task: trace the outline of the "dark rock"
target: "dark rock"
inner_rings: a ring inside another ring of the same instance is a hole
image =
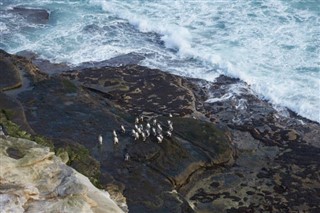
[[[193,92],[189,88],[184,86],[187,82],[185,79],[177,77],[173,75],[164,73],[158,70],[150,69],[136,65],[130,65],[125,67],[93,69],[89,69],[73,72],[66,72],[63,76],[79,82],[84,86],[90,88],[112,95],[112,97],[116,97],[115,104],[121,106],[130,113],[135,114],[139,114],[142,112],[146,115],[167,115],[171,113],[183,116],[185,115],[189,115],[194,112],[195,100]]]
[[[15,148],[9,147],[6,151],[9,157],[16,159],[19,159],[23,157],[25,155],[19,151],[20,150]]]
[[[124,55],[117,56],[113,58],[104,61],[94,62],[87,62],[83,63],[74,69],[83,69],[94,68],[94,69],[106,67],[118,67],[130,65],[136,65],[145,58],[145,57],[137,53],[132,52]],[[95,27],[92,27],[88,28],[85,29],[89,30],[93,30],[94,28]]]
[[[20,15],[26,19],[27,19],[27,21],[38,24],[45,24],[47,23],[49,19],[49,15],[50,15],[48,11],[44,9],[29,8],[19,7],[14,7],[13,9],[9,10],[9,12]]]
[[[1,75],[0,82],[0,92],[2,91],[9,90],[14,88],[19,87],[22,85],[22,82],[19,71],[18,70],[14,64],[9,60],[8,60],[2,55],[0,55],[0,77]]]
[[[19,125],[21,129],[33,134],[34,132],[30,126],[26,118],[23,107],[19,101],[14,98],[4,94],[0,92],[0,111],[6,116],[8,120],[10,120]]]

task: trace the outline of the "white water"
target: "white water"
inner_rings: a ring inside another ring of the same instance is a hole
[[[240,1],[227,0],[219,1],[164,0],[160,1],[124,0],[48,1],[24,1],[20,0],[4,1],[1,7],[6,10],[17,5],[48,9],[51,13],[49,24],[43,25],[31,24],[8,13],[0,15],[0,29],[4,39],[0,47],[12,53],[27,49],[37,52],[42,57],[55,62],[66,62],[74,65],[87,61],[101,61],[118,55],[134,52],[139,53],[147,57],[142,64],[178,74],[206,79],[213,80],[220,74],[238,77],[247,82],[258,95],[269,100],[275,105],[290,108],[305,117],[320,122],[320,60],[319,56],[320,50],[320,4],[315,0],[301,3],[297,0],[289,1],[282,0]]]

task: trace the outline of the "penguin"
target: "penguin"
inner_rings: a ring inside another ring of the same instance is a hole
[[[143,124],[140,124],[139,127],[140,130],[143,131]]]
[[[143,122],[144,118],[143,114],[142,116],[141,114],[139,117],[140,122]]]
[[[139,133],[137,132],[135,132],[134,136],[134,140],[140,139],[139,138]]]
[[[173,127],[172,123],[170,124],[169,125],[169,131],[173,132],[171,131],[173,131]]]
[[[117,134],[115,130],[113,130],[113,136],[116,137],[117,137]]]
[[[125,161],[129,161],[130,155],[129,157],[129,153],[126,153],[125,155],[125,159],[124,157]]]
[[[122,133],[126,133],[124,132],[126,131],[123,125],[120,126]]]
[[[163,137],[160,133],[156,138],[157,138],[158,143],[162,143]]]
[[[152,132],[155,137],[157,134],[156,130],[153,126],[152,128]]]
[[[142,132],[143,131],[139,128],[138,127],[137,131],[140,135]]]
[[[103,143],[103,138],[101,134],[100,134],[98,138],[99,143],[100,147]]]
[[[148,129],[146,129],[145,132],[146,137],[149,137],[150,135],[150,130]]]
[[[141,134],[143,141],[146,141],[146,134],[143,132],[141,132]]]
[[[157,122],[157,120],[155,119],[153,119],[153,126],[156,126]]]
[[[114,144],[118,144],[119,142],[119,140],[117,136],[115,136],[114,139]]]

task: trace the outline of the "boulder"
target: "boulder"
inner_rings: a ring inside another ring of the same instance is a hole
[[[113,213],[123,212],[109,196],[108,192],[102,191],[94,187],[87,178],[73,169],[67,166],[47,148],[39,145],[32,141],[8,136],[4,137],[0,137],[0,166],[1,164],[0,177],[1,182],[0,193],[1,198],[0,207],[1,211],[8,212],[12,211],[17,212],[54,212],[58,211],[65,212],[115,212]]]
[[[9,12],[19,15],[23,17],[28,21],[32,23],[39,24],[45,24],[48,22],[50,14],[47,10],[43,9],[34,8],[16,7],[12,8],[14,9],[9,10]]]
[[[18,87],[19,87],[23,84],[22,83],[21,77],[19,71],[15,65],[9,60],[8,60],[4,57],[0,57],[0,77],[1,75],[0,82],[0,92]]]

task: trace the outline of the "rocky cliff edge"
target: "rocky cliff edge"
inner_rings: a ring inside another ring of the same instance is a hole
[[[123,212],[109,196],[108,192],[100,190],[93,186],[89,179],[75,170],[69,167],[48,148],[29,140],[18,138],[0,136],[0,212],[45,212],[74,212],[90,212],[101,213],[105,212],[112,213],[118,213]]]

